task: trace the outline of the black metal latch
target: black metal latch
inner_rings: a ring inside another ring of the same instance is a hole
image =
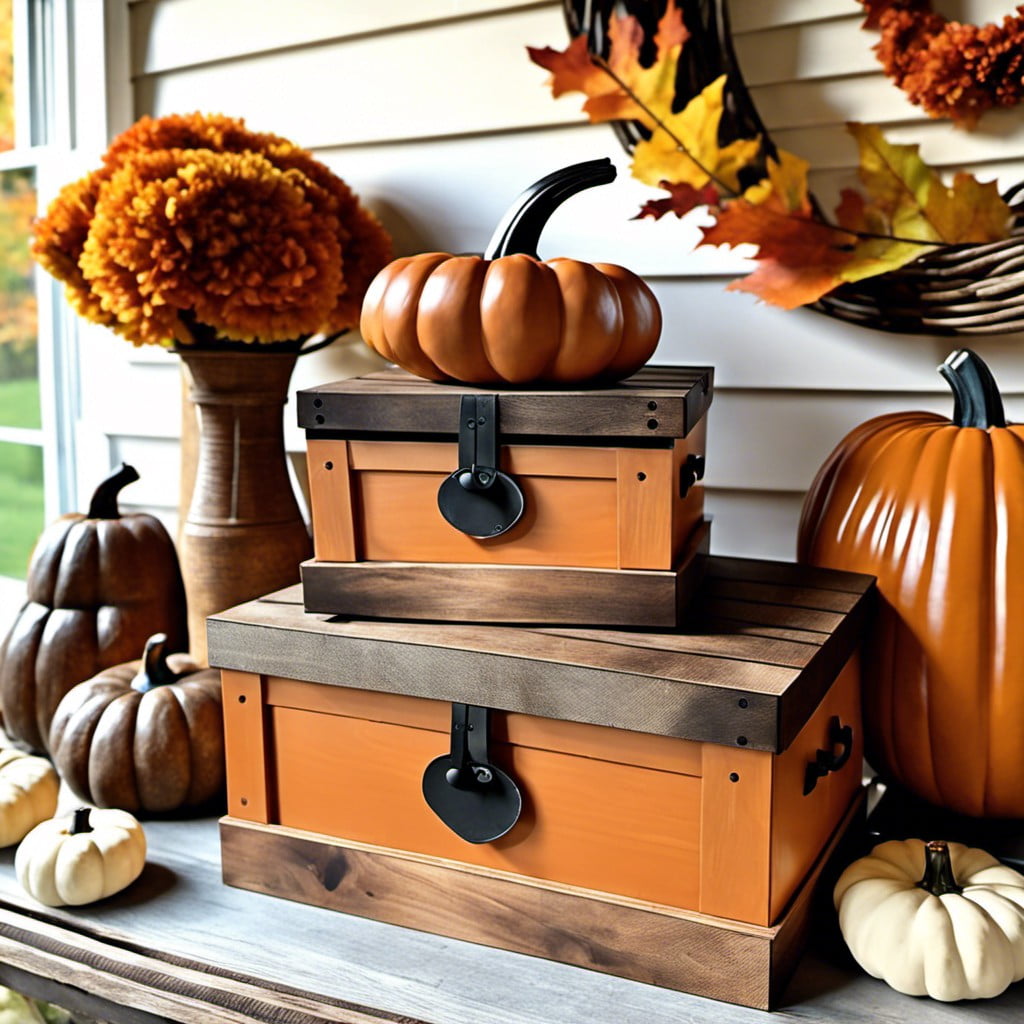
[[[444,518],[455,528],[472,537],[481,539],[498,536],[510,530],[521,518],[525,504],[522,491],[514,479],[499,469],[498,395],[465,395],[461,397],[458,451],[459,467],[442,482],[438,494],[438,507]]]
[[[425,800],[441,821],[464,840],[478,844],[494,841],[507,833],[518,821],[522,808],[522,797],[516,782],[505,772],[489,761],[489,709],[480,706],[452,703],[451,752],[431,761],[424,772],[422,789]]]
[[[829,723],[828,739],[829,749],[817,749],[815,759],[807,764],[805,775],[804,796],[810,794],[815,788],[819,779],[826,777],[829,773],[840,770],[850,758],[853,745],[853,728],[849,725],[842,726],[839,716],[832,716]]]

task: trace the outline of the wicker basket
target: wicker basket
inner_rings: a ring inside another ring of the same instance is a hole
[[[1024,181],[1004,195],[1015,216],[1011,237],[992,243],[941,246],[901,268],[859,282],[838,287],[807,308],[850,323],[894,333],[935,335],[1000,334],[1024,330]],[[691,36],[679,62],[674,109],[679,109],[719,75],[726,74],[725,109],[719,133],[722,146],[738,138],[762,137],[762,165],[751,168],[751,181],[763,176],[763,160],[776,151],[744,82],[732,44],[726,0],[676,0]],[[608,56],[607,24],[613,8],[636,16],[651,41],[667,0],[562,0],[570,34],[588,33],[592,52]],[[616,136],[629,153],[648,132],[633,121],[615,124]]]

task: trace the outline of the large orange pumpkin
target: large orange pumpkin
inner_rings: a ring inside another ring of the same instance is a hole
[[[653,354],[660,335],[662,314],[653,293],[639,277],[621,266],[563,258],[541,261],[536,253],[540,231],[555,208],[575,192],[614,180],[616,171],[607,158],[575,165],[553,173],[530,187],[504,217],[483,257],[433,252],[401,258],[386,266],[368,286],[360,325],[363,338],[381,355],[416,375],[432,380],[484,384],[563,384],[618,380],[637,372]]]
[[[955,351],[939,369],[955,393],[953,420],[922,412],[882,415],[859,426],[840,443],[819,472],[806,498],[799,533],[798,557],[801,561],[877,575],[882,604],[868,641],[863,670],[866,745],[870,763],[886,777],[933,804],[972,816],[1024,817],[1024,425],[1006,425],[1000,394],[986,366],[973,352]]]

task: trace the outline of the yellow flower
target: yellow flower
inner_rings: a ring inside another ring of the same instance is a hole
[[[109,326],[136,344],[192,344],[198,327],[222,340],[268,343],[339,332],[357,323],[362,297],[370,280],[390,257],[390,240],[377,220],[363,208],[346,184],[307,152],[280,137],[249,132],[242,121],[217,115],[191,114],[141,120],[112,143],[98,171],[65,187],[36,227],[32,254],[49,272],[66,283],[70,301],[83,316]]]

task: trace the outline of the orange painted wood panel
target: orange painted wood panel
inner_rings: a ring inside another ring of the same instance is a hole
[[[585,567],[617,567],[615,481],[604,479],[574,479],[555,477],[518,477],[527,504],[522,519],[513,529],[501,536],[480,540],[465,535],[446,522],[437,508],[437,495],[444,473],[365,471],[352,476],[360,514],[362,558],[373,561],[399,561],[569,565]]]
[[[741,747],[705,744],[703,748],[703,772],[701,802],[700,913],[764,925],[769,923],[769,910],[772,770],[774,755]]]
[[[689,488],[685,496],[681,496],[677,487],[675,494],[672,516],[672,545],[674,554],[677,561],[693,531],[704,521],[704,507],[705,489],[702,480]],[[706,448],[707,419],[705,416],[687,438],[677,442],[673,450],[674,459],[673,464],[674,479],[678,484],[682,467],[690,455],[704,457]]]
[[[618,530],[618,568],[663,570],[672,569],[675,560],[672,548],[672,511],[678,495],[678,483],[673,478],[673,449],[622,448],[618,452],[618,475],[617,502]]]
[[[319,560],[348,562],[359,560],[360,556],[357,548],[350,483],[349,450],[348,442],[343,440],[311,440],[307,443],[307,461],[315,557]]]
[[[250,821],[268,823],[270,819],[267,787],[269,778],[264,723],[263,681],[260,675],[224,669],[221,673],[225,737],[227,756],[227,784],[228,814]]]
[[[697,776],[701,770],[701,743],[674,738],[496,710],[492,715],[491,730],[494,741]],[[265,681],[265,700],[268,705],[301,709],[428,730],[447,737],[450,729],[451,704],[443,701],[270,677]]]
[[[771,921],[779,918],[811,869],[819,853],[844,815],[861,783],[863,748],[860,705],[859,671],[856,654],[842,670],[833,685],[789,748],[776,758],[772,805],[771,882]],[[829,720],[836,714],[844,725],[852,725],[854,739],[850,757],[842,769],[818,780],[813,790],[804,796],[806,766],[814,760],[818,749],[829,749]]]
[[[575,446],[509,445],[501,447],[501,468],[513,475],[579,478],[614,478],[616,474],[616,449]],[[349,441],[349,464],[353,471],[382,470],[428,472],[436,472],[447,476],[457,468],[458,444],[446,442],[403,442]]]
[[[700,779],[500,743],[493,744],[493,759],[516,778],[524,792],[524,812],[510,834],[491,844],[468,844],[450,832],[428,808],[421,793],[422,771],[432,759],[448,752],[447,737],[428,731],[279,707],[271,711],[276,764],[276,797],[281,825],[434,856],[694,910],[698,901],[698,841],[701,811]]]

